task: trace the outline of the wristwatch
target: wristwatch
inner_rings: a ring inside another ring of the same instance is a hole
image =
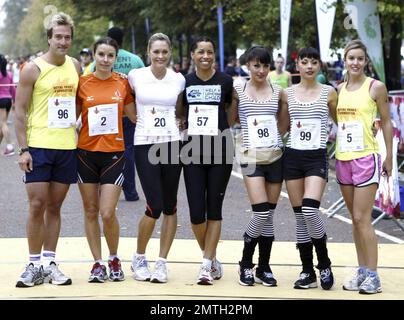
[[[20,148],[19,150],[19,154],[20,156],[24,153],[29,151],[29,148],[27,147],[25,148]]]

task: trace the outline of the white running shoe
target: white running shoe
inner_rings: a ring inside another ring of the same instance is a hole
[[[149,281],[151,277],[150,271],[149,270],[148,261],[143,257],[138,256],[137,258],[136,256],[132,262],[131,269],[133,272],[133,277],[135,280],[142,281]]]
[[[212,276],[214,280],[218,280],[222,278],[223,274],[223,267],[221,263],[215,258],[212,262],[211,275]]]
[[[200,271],[198,277],[197,284],[202,285],[212,285],[213,283],[213,278],[211,274],[211,270],[203,265],[200,267]]]
[[[44,273],[45,277],[44,281],[56,285],[71,285],[72,283],[72,279],[66,276],[59,270],[58,266],[55,262],[51,262],[49,266],[44,269]]]
[[[167,271],[166,262],[165,262],[161,260],[157,260],[155,264],[154,270],[151,276],[150,281],[154,283],[166,283],[167,281]]]

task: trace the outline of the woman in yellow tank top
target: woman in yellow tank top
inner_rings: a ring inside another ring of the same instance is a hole
[[[369,61],[366,48],[360,40],[353,40],[346,46],[344,54],[345,65],[347,69],[347,80],[338,87],[339,97],[337,109],[337,117],[338,127],[336,153],[336,175],[344,200],[352,218],[352,231],[357,253],[358,266],[352,278],[344,282],[343,289],[366,294],[378,293],[382,291],[380,280],[377,271],[377,238],[371,222],[371,214],[380,177],[380,156],[378,152],[378,145],[372,131],[373,124],[378,112],[380,116],[387,152],[387,156],[382,165],[382,174],[391,176],[392,164],[392,127],[390,117],[386,86],[381,82],[365,76],[364,69]]]

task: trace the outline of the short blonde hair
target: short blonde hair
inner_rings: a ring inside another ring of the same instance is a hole
[[[169,45],[170,51],[172,50],[172,46],[171,42],[169,38],[166,34],[162,33],[154,33],[150,38],[148,42],[147,51],[148,54],[150,51],[151,45],[156,41],[164,41]]]
[[[57,26],[61,26],[62,25],[71,27],[71,35],[73,39],[74,27],[74,23],[70,15],[60,12],[55,14],[54,14],[48,22],[46,29],[48,39],[52,38],[53,32],[53,28]]]

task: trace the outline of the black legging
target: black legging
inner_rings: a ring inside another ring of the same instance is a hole
[[[171,215],[176,213],[177,199],[177,194],[180,176],[182,167],[181,164],[171,164],[171,159],[169,159],[169,163],[164,163],[152,164],[149,157],[149,150],[154,145],[151,144],[147,145],[135,145],[135,160],[136,168],[144,194],[145,194],[147,205],[145,213],[148,216],[155,219],[159,218],[162,212],[167,215]],[[168,150],[171,151],[171,143],[166,144],[162,143],[160,146],[168,146]]]
[[[222,220],[222,206],[226,189],[232,170],[232,164],[191,164],[187,165],[184,165],[184,177],[190,213],[191,221],[192,224],[199,224],[203,223],[207,220]]]

